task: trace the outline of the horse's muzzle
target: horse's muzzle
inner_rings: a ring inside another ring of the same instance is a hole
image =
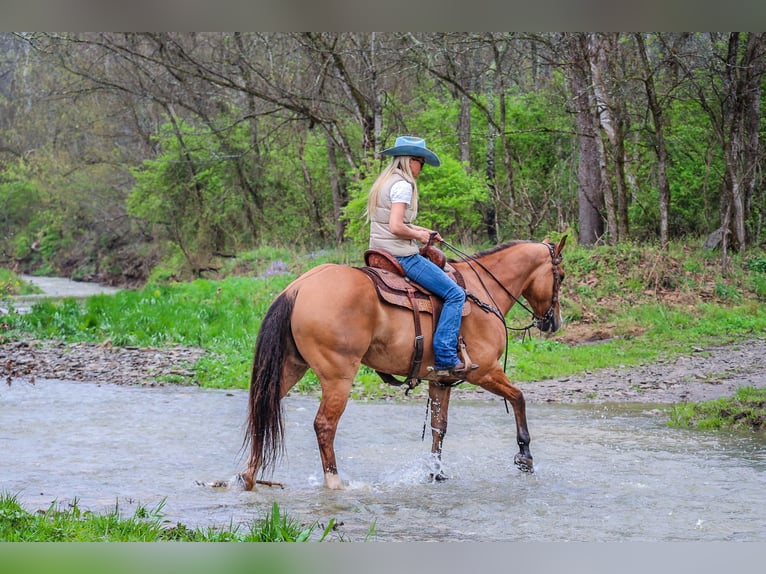
[[[555,333],[561,326],[562,322],[560,316],[551,308],[543,317],[535,319],[535,325],[541,332],[548,333]]]

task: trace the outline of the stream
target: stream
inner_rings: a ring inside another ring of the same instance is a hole
[[[0,388],[0,492],[14,494],[26,509],[35,510],[76,500],[80,508],[106,513],[118,506],[122,515],[131,515],[139,504],[150,510],[159,507],[169,525],[180,522],[191,528],[243,526],[265,516],[274,501],[290,516],[302,522],[326,524],[335,517],[343,540],[419,541],[766,541],[766,437],[761,433],[706,432],[669,429],[660,406],[632,403],[591,405],[530,404],[527,411],[537,472],[525,475],[514,468],[515,426],[500,400],[453,400],[444,451],[444,465],[449,481],[428,483],[430,439],[421,440],[426,404],[351,401],[340,423],[336,444],[341,477],[349,484],[344,492],[324,489],[313,427],[317,398],[290,396],[285,399],[286,455],[270,478],[286,487],[261,487],[249,493],[234,487],[213,487],[216,481],[229,481],[245,466],[241,447],[247,407],[247,392],[171,386],[153,388],[40,379],[34,383],[16,378]]]

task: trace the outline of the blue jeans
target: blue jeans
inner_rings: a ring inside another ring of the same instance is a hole
[[[426,258],[418,254],[405,257],[396,257],[405,271],[407,277],[440,297],[443,301],[443,308],[433,337],[433,347],[435,358],[434,369],[439,370],[452,368],[459,362],[457,351],[458,338],[461,324],[462,312],[466,296],[464,290],[455,283],[443,270]]]

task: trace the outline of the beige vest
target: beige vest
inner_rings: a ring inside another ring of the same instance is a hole
[[[405,181],[402,176],[393,175],[385,184],[378,195],[378,201],[376,209],[371,215],[371,222],[369,248],[383,250],[397,257],[409,256],[420,252],[416,240],[400,239],[390,231],[389,223],[392,204],[390,194],[391,186],[400,181]],[[412,210],[410,206],[406,206],[404,216],[404,223],[409,224],[415,219],[417,212]]]

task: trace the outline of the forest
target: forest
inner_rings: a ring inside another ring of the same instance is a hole
[[[451,243],[480,247],[510,240],[568,236],[582,246],[646,242],[661,248],[678,239],[739,254],[764,243],[763,117],[761,96],[766,62],[766,33],[725,32],[705,33],[404,33],[0,33],[0,268],[140,286],[160,263],[186,279],[218,270],[222,260],[265,245],[310,251],[344,244],[366,248],[367,234],[364,212],[367,191],[384,163],[377,153],[403,134],[421,136],[442,160],[441,168],[426,168],[419,181],[421,196],[418,224],[437,229]]]

